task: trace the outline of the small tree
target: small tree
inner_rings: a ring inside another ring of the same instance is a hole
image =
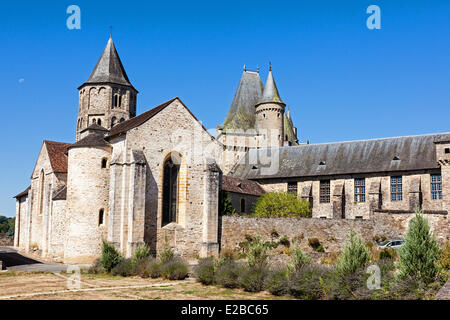
[[[103,240],[102,243],[102,253],[100,258],[100,262],[103,268],[108,272],[109,272],[116,266],[121,262],[123,261],[123,257],[122,256],[118,251],[113,244],[107,242],[107,241]]]
[[[260,197],[257,202],[255,206],[254,212],[253,216],[264,217],[311,217],[311,211],[309,202],[298,198],[295,194],[284,192],[269,192]]]
[[[357,270],[365,265],[370,259],[370,253],[360,236],[351,231],[350,234],[350,240],[345,245],[342,253],[338,261],[337,271],[342,274],[352,274]]]
[[[230,196],[228,192],[223,190],[222,190],[219,195],[219,214],[222,215],[236,215],[236,212],[232,204],[232,201]]]
[[[311,262],[311,258],[306,254],[302,251],[298,243],[296,242],[295,241],[292,249],[291,252],[292,269],[296,271],[300,270],[303,267]]]
[[[441,251],[435,239],[430,230],[430,226],[420,210],[416,209],[415,216],[410,220],[405,239],[405,243],[399,250],[399,256],[400,260],[399,264],[400,274],[400,278],[412,277],[425,283],[432,283],[439,271],[437,265]]]

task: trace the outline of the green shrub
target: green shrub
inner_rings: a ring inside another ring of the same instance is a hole
[[[325,252],[325,250],[323,246],[321,245],[320,245],[314,250],[317,252]]]
[[[306,254],[302,251],[298,243],[294,243],[294,245],[291,251],[291,259],[292,269],[295,270],[299,270],[306,265],[310,264],[311,262],[311,258]]]
[[[140,260],[136,263],[135,269],[135,273],[143,278],[147,278],[149,277],[153,278],[157,278],[161,276],[161,265],[159,261],[153,257],[151,256],[147,256],[147,257]]]
[[[268,264],[268,260],[267,247],[260,241],[259,237],[255,237],[252,242],[249,243],[247,254],[248,264],[251,267],[260,267],[260,268],[264,267]]]
[[[379,256],[379,260],[386,259],[394,260],[397,255],[397,253],[394,249],[388,248],[384,248],[380,251]]]
[[[256,203],[253,215],[260,217],[311,217],[310,203],[302,199],[300,199],[294,194],[283,192],[269,192],[260,197]]]
[[[236,211],[233,206],[231,198],[228,192],[223,190],[219,192],[219,214],[223,216],[224,215],[237,215]]]
[[[318,238],[309,238],[308,241],[308,245],[315,250],[317,250],[318,247],[322,245],[321,244]]]
[[[136,249],[133,256],[133,261],[135,264],[139,261],[149,256],[150,252],[150,248],[144,243],[140,243]]]
[[[293,296],[300,299],[311,300],[317,300],[322,298],[326,293],[324,290],[322,283],[328,272],[327,268],[323,266],[314,264],[309,264],[297,270],[296,270],[289,275],[289,293]]]
[[[124,277],[130,276],[134,275],[134,265],[132,259],[124,259],[111,270],[111,273],[114,275],[120,275]]]
[[[239,288],[239,278],[242,273],[243,268],[240,264],[233,260],[228,260],[223,263],[219,265],[216,271],[216,283],[220,285],[225,288]]]
[[[240,285],[245,291],[250,292],[259,292],[265,290],[265,283],[268,273],[267,266],[257,265],[252,265],[254,266],[249,266],[243,270],[239,278]]]
[[[350,233],[350,239],[345,245],[342,253],[339,259],[337,266],[337,270],[342,274],[350,274],[354,272],[358,269],[363,267],[369,262],[370,258],[370,252],[364,244],[362,239],[358,234],[357,236],[352,230]]]
[[[123,258],[121,254],[118,251],[113,244],[108,243],[107,241],[103,240],[102,245],[102,252],[100,260],[100,262],[102,266],[107,272],[111,272],[111,270],[121,262],[122,262]]]
[[[173,260],[175,256],[175,253],[174,250],[169,246],[166,235],[165,238],[165,240],[163,248],[159,255],[159,259],[162,265],[169,262]]]
[[[399,264],[400,274],[400,278],[404,279],[410,277],[424,282],[425,283],[430,283],[434,281],[439,272],[437,265],[441,251],[434,237],[431,232],[427,219],[424,218],[421,211],[416,210],[416,215],[410,220],[408,229],[406,233],[405,242],[399,250],[399,256],[400,260]]]
[[[443,269],[445,269],[449,270],[450,268],[450,241],[447,240],[442,251],[441,256],[441,265]]]
[[[356,269],[353,273],[343,273],[338,270],[330,273],[324,277],[325,281],[324,282],[327,288],[328,296],[329,299],[338,300],[366,300],[372,298],[373,292],[367,288],[367,280],[370,275],[366,273],[366,269],[364,267]]]
[[[105,273],[106,270],[103,267],[101,263],[99,258],[97,259],[96,259],[92,265],[88,270],[88,273],[91,274],[98,274]]]
[[[290,242],[288,237],[287,236],[283,236],[285,237],[280,238],[279,243],[280,244],[286,247],[290,247]]]
[[[272,294],[276,296],[281,296],[285,295],[289,292],[288,269],[285,267],[279,267],[281,266],[275,268],[269,272],[266,279],[265,288]]]
[[[215,262],[213,257],[209,257],[207,258],[203,258],[199,260],[198,264],[195,268],[194,270],[194,274],[197,280],[201,283],[205,285],[210,285],[215,283]]]
[[[175,280],[183,280],[188,276],[189,272],[189,268],[187,264],[182,260],[178,258],[175,258],[161,265],[161,274],[164,279]]]

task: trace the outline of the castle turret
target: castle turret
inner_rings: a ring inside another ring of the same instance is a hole
[[[77,121],[76,140],[80,140],[80,135],[81,131],[93,123],[95,123],[109,129],[118,123],[130,119],[136,115],[136,100],[138,91],[133,87],[129,80],[113,42],[112,38],[110,37],[106,46],[91,75],[87,81],[78,88],[79,92],[79,109]]]
[[[261,100],[256,105],[256,128],[259,134],[262,138],[261,143],[264,145],[269,147],[274,146],[283,146],[284,142],[284,121],[285,105],[279,95],[272,72],[272,67],[270,66],[269,74],[266,82]]]

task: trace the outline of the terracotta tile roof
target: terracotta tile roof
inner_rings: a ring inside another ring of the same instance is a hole
[[[66,173],[68,166],[68,158],[66,154],[69,146],[72,144],[68,143],[65,143],[45,140],[44,143],[46,146],[50,161],[53,172],[58,173]]]
[[[22,192],[13,197],[14,198],[18,199],[23,197],[27,195],[28,195],[28,193],[31,188],[31,186],[28,186],[28,188]]]
[[[260,196],[266,193],[264,189],[255,181],[246,180],[224,175],[222,178],[222,190],[230,192]]]

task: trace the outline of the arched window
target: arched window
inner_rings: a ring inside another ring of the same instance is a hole
[[[105,158],[103,158],[101,164],[101,168],[107,168],[107,159]]]
[[[123,96],[119,96],[118,101],[118,107],[120,108],[121,107],[122,97]]]
[[[99,226],[104,225],[104,209],[100,209],[99,211],[99,215],[98,224]]]
[[[93,124],[96,123],[96,119],[94,117],[92,121]]]
[[[98,125],[101,125],[101,119],[98,119],[97,122]]]
[[[126,119],[122,118],[120,119],[120,123],[124,122],[125,120]]]
[[[245,213],[246,211],[246,206],[245,199],[243,198],[241,198],[240,205],[240,211],[241,213]]]
[[[163,226],[172,222],[176,222],[177,218],[177,211],[178,189],[178,177],[180,165],[175,163],[172,159],[172,156],[164,162],[163,173],[163,184],[162,207],[163,211],[162,218],[162,224]]]
[[[117,118],[116,117],[112,117],[111,122],[111,126],[112,128],[115,124],[117,120]]]
[[[44,198],[44,193],[45,179],[45,175],[44,170],[41,170],[39,180],[40,181],[39,188],[39,214],[42,214],[43,210]]]

